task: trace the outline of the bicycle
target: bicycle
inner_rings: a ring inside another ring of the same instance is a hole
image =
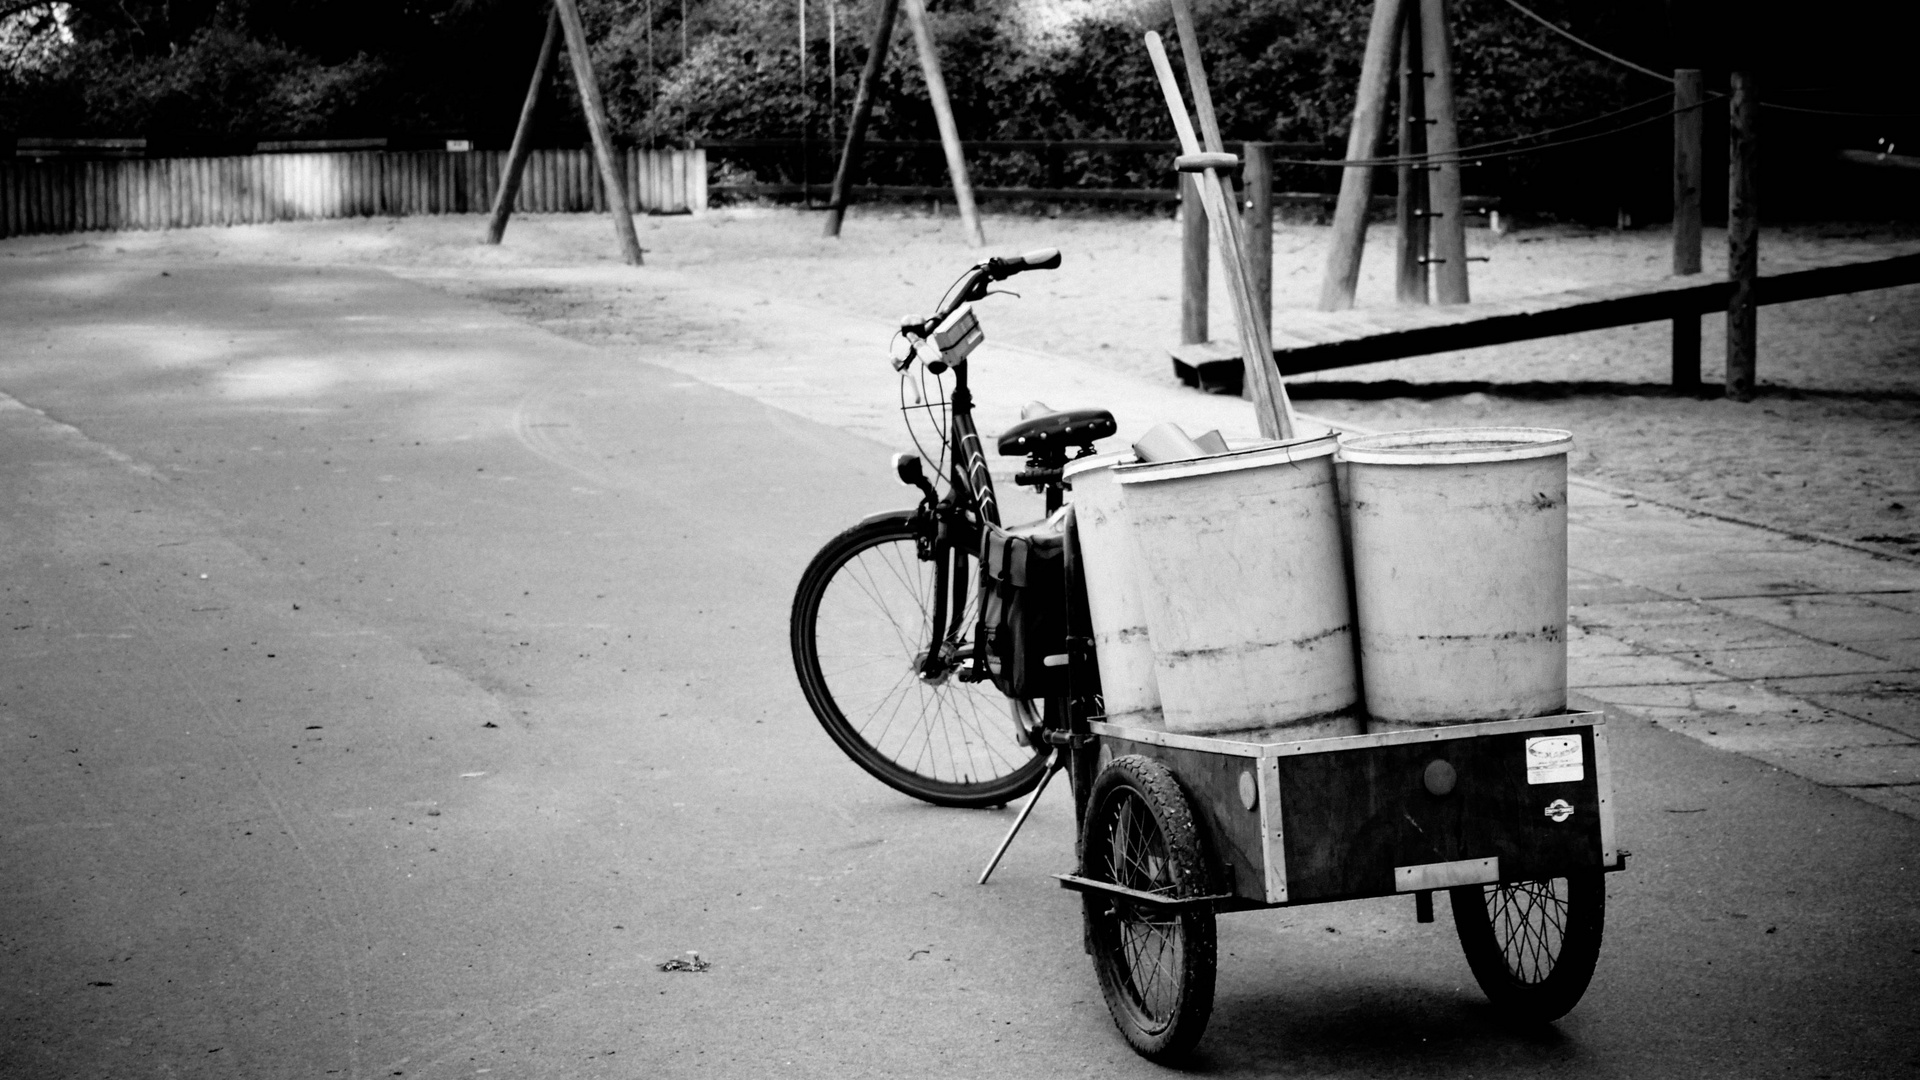
[[[1000,525],[1000,508],[973,415],[966,357],[982,338],[971,305],[989,295],[991,285],[1023,272],[1059,267],[1059,251],[1045,249],[1010,258],[989,258],[969,268],[948,288],[933,315],[903,322],[895,339],[908,347],[891,361],[902,382],[902,408],[919,453],[893,455],[898,479],[922,493],[918,507],[873,514],[825,544],[802,575],[791,613],[790,644],[803,695],[830,737],[865,771],[897,790],[936,805],[972,808],[1004,805],[1039,786],[1052,760],[1053,747],[1040,736],[1042,705],[1001,695],[987,678],[974,638],[978,616],[977,563],[983,524]],[[1106,410],[1053,411],[1034,402],[996,442],[1000,455],[1028,457],[1014,482],[1043,490],[1049,514],[1063,503],[1062,473],[1070,447],[1091,455],[1093,442],[1116,433],[1113,418]],[[922,409],[934,419],[938,447],[930,480],[911,416]]]

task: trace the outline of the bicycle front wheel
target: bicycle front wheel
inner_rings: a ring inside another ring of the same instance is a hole
[[[1012,701],[987,682],[966,682],[959,678],[971,649],[977,599],[970,590],[955,661],[939,665],[935,675],[923,671],[929,645],[937,639],[932,623],[937,563],[920,559],[911,523],[901,519],[880,519],[849,529],[823,548],[803,574],[791,614],[791,647],[802,691],[826,731],[853,760],[877,779],[908,795],[942,806],[979,807],[1006,804],[1036,787],[1047,768],[1041,748],[1023,744],[1022,730],[1033,725],[1034,703]],[[975,559],[962,555],[968,582],[978,581]],[[955,558],[956,553],[943,549],[935,558]]]

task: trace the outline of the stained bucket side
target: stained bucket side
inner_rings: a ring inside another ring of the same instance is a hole
[[[1160,713],[1160,700],[1145,610],[1141,599],[1126,502],[1114,476],[1114,467],[1134,461],[1131,453],[1112,453],[1077,459],[1062,470],[1075,513],[1104,705],[1109,720],[1156,723]]]
[[[1566,707],[1566,456],[1572,437],[1564,431],[1507,428],[1438,430],[1343,438],[1363,691],[1374,730],[1548,714]]]
[[[1298,739],[1357,733],[1358,678],[1353,665],[1352,628],[1332,467],[1333,439],[1327,437],[1242,450],[1195,460],[1120,467],[1114,473],[1127,499],[1165,724],[1169,730],[1191,732],[1286,728]]]

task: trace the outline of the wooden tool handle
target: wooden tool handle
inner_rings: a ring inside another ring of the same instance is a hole
[[[1198,173],[1211,169],[1223,172],[1239,170],[1241,163],[1240,158],[1235,154],[1220,152],[1202,152],[1197,154],[1182,154],[1176,158],[1175,167],[1177,171]]]

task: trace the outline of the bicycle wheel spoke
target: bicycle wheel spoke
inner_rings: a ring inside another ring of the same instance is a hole
[[[1169,966],[1166,962],[1170,944],[1170,935],[1160,926],[1150,921],[1143,921],[1144,938],[1153,945],[1150,965],[1143,978],[1136,969],[1135,979],[1142,1005],[1148,1014],[1156,1020],[1163,1019],[1166,1010],[1158,992],[1162,985],[1162,978]]]
[[[1131,857],[1133,801],[1128,797],[1119,807],[1112,837],[1112,868],[1115,882],[1133,888],[1137,882]]]
[[[859,729],[863,737],[868,737],[869,744],[879,748],[888,742],[888,736],[918,684],[917,680],[908,675],[900,678],[896,684],[898,694],[889,693],[887,700],[893,701],[893,707],[882,724],[878,732],[869,737],[865,725]]]
[[[1545,981],[1556,966],[1567,938],[1567,901],[1561,891],[1566,887],[1565,878],[1552,881],[1516,883],[1489,888],[1485,894],[1490,924],[1509,971],[1519,982],[1535,985]]]
[[[939,732],[944,742],[948,761],[957,763],[960,759],[960,755],[956,753],[953,743],[954,725],[945,723],[944,719],[949,710],[946,695],[936,695],[935,710],[936,716],[944,721],[938,724]],[[966,778],[963,772],[961,778]],[[931,746],[931,738],[928,745]]]
[[[1139,974],[1141,957],[1144,952],[1140,927],[1135,921],[1123,915],[1120,927],[1122,938],[1122,956],[1124,960],[1125,978],[1129,990],[1138,1003],[1140,997]]]
[[[890,565],[883,557],[881,570],[886,571],[905,589],[918,614],[918,619],[913,620],[911,632],[907,621],[896,615],[885,594],[885,588],[876,576],[875,568],[868,564],[863,556],[851,579],[893,629],[905,654],[911,656],[924,642],[915,640],[914,634],[927,624],[928,616],[925,601],[900,568]]]

